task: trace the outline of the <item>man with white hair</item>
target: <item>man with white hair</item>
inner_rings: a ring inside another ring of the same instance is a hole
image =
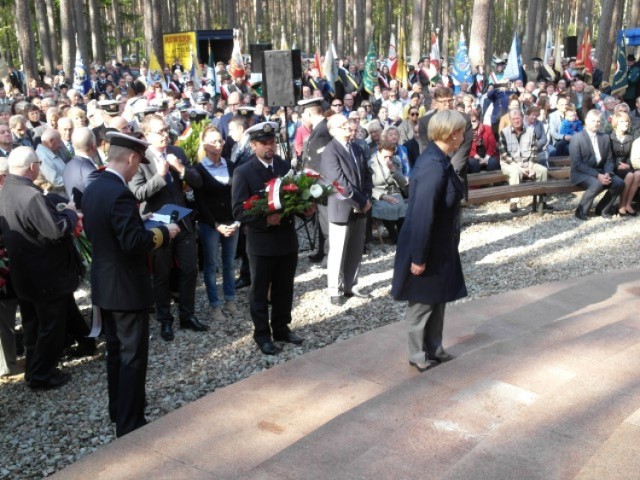
[[[21,146],[13,150],[9,157],[9,174],[0,193],[0,226],[7,251],[11,252],[11,277],[21,311],[26,354],[25,379],[30,388],[35,390],[59,388],[70,380],[70,374],[60,372],[57,368],[65,343],[66,322],[74,301],[73,293],[79,285],[80,266],[75,252],[72,238],[78,217],[73,203],[56,204],[55,196],[47,195],[33,183],[40,173],[40,162],[32,148]]]
[[[81,202],[83,193],[88,183],[90,174],[96,170],[96,166],[92,160],[97,150],[96,139],[91,129],[87,127],[82,127],[74,130],[72,137],[72,141],[75,152],[75,156],[65,165],[63,173],[63,182],[67,197],[76,203],[77,208],[81,209]]]
[[[41,162],[41,166],[40,171],[45,180],[51,185],[50,190],[56,193],[65,194],[63,175],[65,163],[58,154],[61,144],[61,137],[59,131],[49,128],[42,133],[41,142],[36,149],[36,153]]]
[[[61,117],[58,121],[57,129],[60,134],[62,142],[60,147],[57,153],[62,158],[64,162],[68,162],[75,154],[71,141],[72,134],[74,129],[73,123],[71,119],[67,117]]]

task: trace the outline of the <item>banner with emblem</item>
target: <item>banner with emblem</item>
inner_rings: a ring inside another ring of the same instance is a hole
[[[245,76],[245,69],[242,57],[240,43],[239,34],[239,30],[234,29],[234,44],[230,61],[229,62],[229,73],[233,79],[240,78]]]
[[[473,79],[472,77],[470,60],[468,54],[468,49],[466,45],[466,41],[463,30],[461,31],[458,44],[458,48],[454,60],[453,77],[460,83],[467,81],[470,85]]]
[[[521,61],[520,48],[517,31],[514,34],[507,62],[507,65],[504,71],[504,79],[515,80],[522,79],[521,72]]]
[[[623,95],[628,86],[628,68],[626,52],[625,38],[624,33],[620,38],[618,45],[617,68],[612,80],[611,91],[611,95]]]
[[[368,52],[366,56],[363,74],[363,85],[364,89],[367,93],[372,94],[374,89],[374,87],[377,83],[376,55],[374,42],[372,36],[370,41],[369,48]]]
[[[401,87],[408,88],[408,73],[406,61],[406,38],[403,25],[400,25],[399,32],[399,41],[396,64],[396,70],[394,76],[399,83]]]

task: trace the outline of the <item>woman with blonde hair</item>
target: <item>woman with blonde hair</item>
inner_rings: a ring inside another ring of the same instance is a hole
[[[467,123],[462,114],[451,110],[441,110],[430,119],[428,136],[430,141],[415,166],[410,180],[408,206],[402,228],[399,234],[392,285],[392,296],[399,301],[408,301],[406,316],[409,350],[409,363],[422,372],[435,364],[453,359],[442,347],[443,326],[446,303],[459,299],[467,295],[458,248],[460,223],[460,204],[466,190],[451,164],[451,156],[462,144]]]
[[[234,270],[234,261],[239,233],[240,223],[234,220],[231,205],[231,195],[233,163],[222,158],[224,143],[222,136],[216,127],[210,125],[204,128],[200,136],[200,145],[198,153],[199,162],[195,167],[202,177],[203,182],[201,187],[194,190],[196,209],[199,215],[199,230],[204,260],[204,279],[208,298],[212,311],[212,320],[220,322],[225,320],[225,315],[235,316],[239,313],[235,303],[236,292]],[[222,265],[224,302],[219,297],[216,281],[216,261],[219,245],[222,250]]]
[[[613,130],[610,136],[611,140],[611,148],[615,163],[614,172],[617,176],[624,180],[625,186],[620,198],[620,202],[618,212],[621,216],[627,215],[636,216],[637,212],[632,207],[631,203],[638,189],[640,181],[640,170],[635,170],[632,165],[630,160],[631,156],[633,137],[628,133],[630,125],[630,119],[629,114],[623,111],[619,111],[611,117],[611,125]]]

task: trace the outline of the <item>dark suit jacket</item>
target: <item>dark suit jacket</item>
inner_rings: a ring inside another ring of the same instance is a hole
[[[235,219],[247,225],[247,253],[252,255],[267,256],[280,256],[297,252],[298,242],[293,219],[291,216],[283,217],[279,225],[269,226],[266,221],[266,217],[262,215],[248,215],[243,207],[245,201],[254,195],[265,196],[265,185],[271,178],[268,171],[255,155],[248,162],[236,167],[233,174],[232,193],[232,208]],[[273,160],[274,176],[279,177],[284,176],[291,168],[290,164],[276,155]]]
[[[321,156],[324,149],[331,141],[332,137],[329,132],[327,126],[327,120],[323,118],[312,130],[310,135],[306,141],[304,152],[304,168],[309,168],[319,172],[321,171]]]
[[[104,171],[92,176],[96,178],[87,187],[83,196],[84,225],[87,235],[93,246],[93,260],[91,272],[92,303],[107,310],[126,311],[144,310],[154,303],[150,276],[147,263],[147,253],[169,242],[168,230],[164,227],[159,227],[159,232],[155,232],[158,243],[154,242],[154,231],[146,230],[137,207],[137,200],[120,177],[110,171]]]
[[[230,179],[229,184],[224,184],[216,180],[200,162],[196,167],[202,178],[202,186],[194,191],[196,209],[198,213],[198,218],[200,223],[204,223],[214,228],[219,223],[228,225],[234,222],[231,201],[231,195],[232,177],[234,166],[230,161],[226,161],[227,169]]]
[[[573,136],[569,145],[569,151],[571,159],[571,183],[578,184],[584,181],[590,177],[597,177],[598,174],[605,173],[613,174],[615,166],[610,143],[610,138],[608,135],[597,133],[597,138],[601,160],[600,164],[598,165],[591,140],[586,129]]]
[[[58,298],[75,291],[79,284],[80,266],[78,254],[72,243],[72,236],[77,220],[76,212],[66,209],[58,213],[56,205],[62,197],[52,194],[46,195],[27,178],[9,174],[0,193],[0,226],[11,264],[10,274],[13,286],[19,298],[31,301],[40,301]]]
[[[406,300],[428,304],[443,303],[453,301],[467,295],[458,248],[460,204],[464,194],[463,185],[450,164],[449,159],[434,143],[429,143],[413,170],[410,183],[408,207],[397,245],[392,286],[392,295],[397,300]],[[410,272],[411,263],[426,264],[426,270],[417,277]]]
[[[367,162],[361,149],[356,145],[351,144],[356,158],[356,163],[344,146],[334,139],[325,148],[321,156],[321,173],[329,183],[337,182],[346,189],[348,198],[344,199],[338,194],[329,196],[327,204],[329,222],[338,223],[346,223],[355,209],[362,210],[365,206],[367,201],[371,199],[372,191],[372,176],[368,168]]]
[[[63,181],[67,197],[75,202],[78,209],[81,209],[82,195],[87,185],[90,174],[96,170],[96,166],[91,159],[76,155],[66,164],[63,173]]]
[[[166,178],[159,175],[153,162],[146,164],[141,164],[138,171],[129,183],[129,187],[141,204],[142,213],[156,212],[166,204],[185,206],[185,199],[180,176],[173,168],[168,169],[172,179],[171,183],[167,183]],[[184,180],[191,188],[196,189],[202,185],[202,179],[199,172],[193,167],[187,166]],[[175,154],[184,165],[189,165],[188,159],[181,148],[170,145],[167,149],[167,154]],[[193,231],[192,219],[188,216],[181,221],[189,231]]]

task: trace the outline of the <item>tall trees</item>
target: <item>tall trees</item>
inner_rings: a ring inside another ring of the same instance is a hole
[[[67,77],[71,75],[73,68],[75,56],[75,36],[72,27],[72,19],[74,16],[74,0],[59,0],[60,14],[60,26],[61,52],[63,69]]]
[[[618,25],[621,21],[624,2],[621,0],[602,0],[602,12],[599,23],[598,36],[596,55],[600,63],[600,68],[602,69],[605,79],[608,79],[611,71],[611,64],[614,57]]]
[[[99,0],[88,0],[91,38],[91,42],[93,57],[94,61],[105,62],[105,52],[104,47],[105,43],[104,35],[105,33],[101,26],[100,9],[100,4]]]
[[[16,24],[18,42],[22,58],[24,71],[27,83],[32,78],[38,78],[37,73],[37,67],[36,58],[32,53],[35,49],[35,44],[33,30],[31,24],[31,15],[29,3],[19,1],[14,4],[14,16]]]
[[[423,26],[422,19],[423,15],[422,8],[423,3],[422,0],[412,0],[412,5],[413,9],[411,17],[411,30],[410,53],[413,63],[417,63],[421,53],[421,41],[423,37]]]
[[[35,17],[38,34],[38,42],[40,46],[43,64],[46,72],[50,75],[53,71],[55,62],[51,49],[51,44],[55,42],[55,36],[50,35],[49,24],[47,20],[47,8],[44,0],[35,0],[34,4]]]
[[[487,46],[487,33],[489,29],[489,22],[492,5],[492,0],[475,0],[474,2],[471,27],[471,31],[469,41],[469,56],[472,65],[484,65],[485,61]]]

